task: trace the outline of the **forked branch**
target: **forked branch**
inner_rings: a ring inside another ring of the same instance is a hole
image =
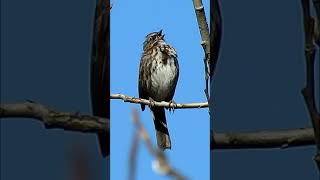
[[[196,15],[200,33],[201,35],[201,40],[202,38],[201,44],[203,48],[205,56],[204,59],[205,71],[205,75],[206,87],[205,92],[208,102],[210,98],[209,93],[209,91],[208,82],[210,74],[210,37],[208,25],[205,14],[204,6],[203,5],[202,0],[193,0],[193,3]]]

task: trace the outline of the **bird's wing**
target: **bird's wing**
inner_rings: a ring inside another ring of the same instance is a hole
[[[149,98],[148,89],[148,88],[150,81],[151,74],[150,69],[152,67],[148,67],[151,65],[148,62],[147,56],[143,55],[140,62],[139,73],[139,80],[138,84],[139,98],[147,99]],[[145,108],[145,105],[141,104],[141,106],[142,112]]]

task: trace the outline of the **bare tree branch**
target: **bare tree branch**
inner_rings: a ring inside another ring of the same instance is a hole
[[[212,11],[210,15],[211,19],[210,24],[211,33],[210,37],[211,41],[210,43],[211,45],[211,49],[210,70],[210,76],[212,79],[218,59],[220,50],[221,39],[222,35],[222,20],[220,8],[219,0],[213,0],[211,4],[211,11]]]
[[[319,33],[320,29],[320,0],[313,0],[313,2],[316,12],[317,16],[316,21],[317,19],[316,23],[315,34],[315,40],[319,48],[320,46],[320,31]]]
[[[211,87],[210,85],[211,96],[214,96],[214,90],[212,86],[213,84],[213,78],[215,70],[216,65],[218,60],[220,49],[221,40],[222,34],[222,18],[220,8],[219,0],[213,0],[210,4],[210,10],[211,8],[210,15],[210,25],[211,33],[210,37],[211,45],[211,51],[212,57],[209,64],[210,71],[209,71],[210,79]],[[210,142],[210,149],[213,149],[213,147],[220,147],[216,144],[221,141],[217,141],[215,144],[215,140],[214,131],[212,128],[210,131],[210,140],[213,142]],[[213,107],[209,107],[209,112],[213,110],[210,109]]]
[[[302,146],[311,145],[315,144],[314,134],[312,128],[303,128],[299,129],[279,130],[266,131],[248,132],[213,133],[213,130],[210,131],[210,150],[217,149],[242,149],[275,148],[285,148]]]
[[[0,104],[0,118],[31,118],[43,122],[48,129],[53,128],[59,128],[74,131],[95,133],[100,132],[110,133],[110,123],[109,119],[85,115],[81,115],[77,113],[59,112],[50,108],[35,102],[29,102],[10,104]],[[261,148],[290,147],[310,145],[315,144],[314,137],[312,128],[300,128],[302,129],[282,130],[267,130],[259,132],[237,132],[215,133],[213,139],[213,134],[211,130],[211,142],[210,149],[233,149],[256,148]]]
[[[202,40],[201,44],[204,50],[205,55],[204,59],[205,71],[205,75],[206,87],[205,92],[208,102],[210,98],[209,94],[208,82],[210,74],[210,37],[208,25],[205,14],[204,6],[203,5],[202,0],[193,0],[193,3],[197,19],[200,32]]]
[[[110,5],[109,0],[98,0],[96,6],[95,11],[93,31],[90,65],[90,85],[91,107],[93,115],[109,119],[110,117],[110,101],[109,97],[110,91],[110,31]],[[108,134],[102,133],[98,133],[98,139],[102,156],[105,157],[110,154],[110,138]]]
[[[122,94],[111,94],[110,97],[110,99],[121,99],[125,102],[129,102],[132,103],[149,105],[162,107],[178,109],[182,109],[199,108],[206,108],[208,107],[208,103],[207,102],[193,103],[182,104],[178,104],[167,102],[161,101],[163,102],[155,102],[157,101],[150,102],[149,100],[138,98],[133,97]]]
[[[320,170],[320,115],[317,109],[315,99],[315,87],[314,82],[315,72],[315,54],[316,50],[315,45],[315,36],[314,29],[315,23],[314,19],[310,14],[310,9],[309,0],[302,0],[303,16],[305,35],[305,48],[306,70],[306,86],[302,89],[302,93],[312,122],[315,136],[315,140],[317,148],[317,152],[314,159],[317,164],[319,172]]]
[[[110,123],[109,119],[86,115],[81,115],[78,113],[59,112],[54,110],[50,108],[35,102],[28,101],[28,102],[19,103],[11,104],[0,104],[0,118],[30,118],[38,120],[44,123],[44,124],[47,129],[56,128],[67,130],[83,132],[98,133],[102,132],[107,133],[110,137]]]
[[[162,151],[155,147],[153,145],[147,132],[144,128],[142,124],[139,119],[138,114],[136,110],[132,110],[132,117],[133,121],[136,126],[138,132],[141,138],[144,142],[145,143],[150,154],[156,158],[157,171],[158,171],[168,176],[170,176],[178,180],[182,180],[187,179],[183,176],[176,170],[170,165],[165,155]],[[134,147],[133,150],[135,149]]]

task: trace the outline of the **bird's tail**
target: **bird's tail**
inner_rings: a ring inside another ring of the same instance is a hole
[[[169,149],[171,149],[171,142],[166,120],[165,111],[163,107],[152,107],[151,110],[153,114],[153,118],[156,131],[156,135],[158,147],[162,150]]]

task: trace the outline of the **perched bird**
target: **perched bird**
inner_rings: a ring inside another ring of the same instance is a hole
[[[96,7],[96,12],[94,21],[93,38],[91,60],[90,88],[91,92],[91,100],[93,115],[105,118],[110,118],[110,69],[110,44],[109,46],[110,32],[109,13],[110,9],[109,5],[109,1],[99,0]],[[99,133],[98,136],[101,152],[104,158],[105,157],[110,154],[110,134],[104,133]]]
[[[139,74],[139,81],[138,85],[139,93],[139,97],[145,99],[149,99],[155,101],[161,101],[172,102],[179,75],[179,67],[178,63],[176,50],[171,46],[165,42],[164,38],[164,34],[162,34],[162,29],[158,32],[153,32],[147,35],[145,40],[143,44],[143,52],[140,63]],[[156,133],[158,147],[162,150],[171,149],[171,142],[166,120],[165,111],[163,107],[149,106],[153,114],[153,117]],[[142,112],[144,110],[146,105],[141,105]]]

